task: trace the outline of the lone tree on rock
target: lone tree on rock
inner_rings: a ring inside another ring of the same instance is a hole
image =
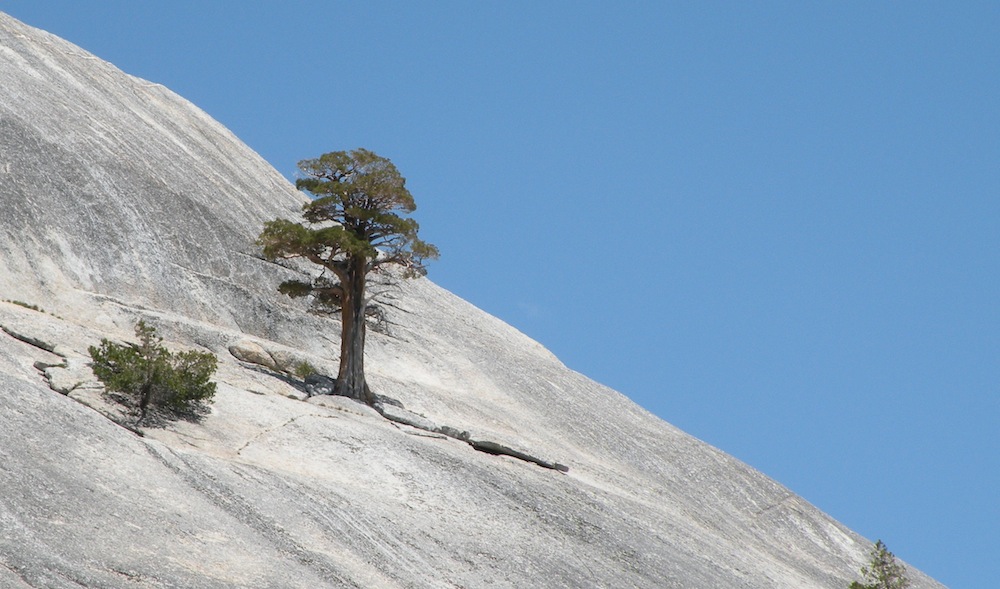
[[[910,586],[910,582],[905,573],[905,566],[897,562],[894,554],[890,552],[882,541],[878,540],[870,552],[870,563],[860,569],[865,579],[865,584],[855,581],[850,584],[849,589],[905,589]]]
[[[340,363],[334,393],[372,404],[375,398],[366,382],[364,367],[367,298],[366,285],[368,273],[387,265],[401,266],[405,278],[426,274],[424,261],[438,257],[437,247],[418,239],[418,222],[402,215],[414,212],[416,206],[403,178],[394,164],[370,151],[360,149],[328,153],[316,159],[303,160],[297,165],[304,175],[295,185],[315,199],[303,206],[304,225],[280,218],[266,223],[257,243],[263,247],[263,254],[268,260],[303,258],[330,271],[337,283],[322,275],[309,282],[287,281],[278,286],[281,292],[294,297],[311,295],[324,304],[339,306],[342,322]]]

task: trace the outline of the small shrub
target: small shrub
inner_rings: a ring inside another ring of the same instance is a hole
[[[100,347],[90,346],[89,352],[93,361],[92,368],[97,377],[109,391],[123,393],[138,409],[140,422],[145,419],[150,406],[160,407],[176,412],[191,411],[198,403],[209,402],[216,390],[216,384],[209,381],[217,367],[217,359],[214,354],[204,352],[188,351],[173,354],[161,345],[162,339],[155,335],[155,329],[140,320],[135,329],[139,344],[118,345],[103,338]]]
[[[318,371],[312,364],[307,361],[301,361],[296,364],[293,370],[293,374],[301,380],[304,380],[311,375],[319,373]]]
[[[38,306],[33,304],[29,304],[23,301],[17,300],[11,300],[7,299],[6,302],[31,310],[44,313],[44,310],[39,308]]]
[[[850,584],[849,589],[906,589],[910,586],[910,582],[906,575],[905,566],[897,562],[894,554],[890,552],[882,541],[878,540],[870,552],[870,561],[868,565],[861,568],[861,572],[865,579],[865,583],[855,581]]]

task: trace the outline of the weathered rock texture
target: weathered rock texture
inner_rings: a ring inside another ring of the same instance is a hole
[[[293,271],[259,260],[252,242],[266,219],[296,213],[302,197],[266,163],[202,111],[160,86],[131,77],[78,48],[0,14],[0,298],[40,306],[45,312],[0,302],[0,495],[0,587],[74,588],[85,587],[453,587],[844,588],[857,573],[871,544],[757,471],[670,426],[617,393],[574,373],[531,339],[423,279],[403,283],[386,306],[388,332],[370,334],[368,363],[372,387],[406,407],[385,410],[421,428],[393,422],[367,407],[334,397],[308,396],[305,384],[285,371],[303,360],[329,374],[337,367],[337,321],[311,315],[273,289]],[[125,419],[86,370],[86,349],[104,337],[126,340],[139,317],[153,323],[172,345],[212,350],[220,356],[219,391],[210,413],[199,423],[179,421],[138,434],[117,424]],[[520,460],[518,454],[567,467],[565,472]],[[941,586],[911,569],[918,589]],[[517,453],[514,457],[489,453],[500,448]]]

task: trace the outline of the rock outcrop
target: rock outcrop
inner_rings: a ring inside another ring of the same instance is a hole
[[[304,361],[327,375],[336,372],[339,324],[277,294],[274,285],[299,271],[262,261],[252,243],[265,220],[296,212],[303,199],[279,174],[219,124],[167,89],[130,76],[62,40],[0,14],[0,199],[0,463],[0,588],[141,587],[453,587],[844,588],[864,562],[870,544],[763,474],[668,425],[621,395],[568,369],[536,342],[424,279],[402,283],[385,309],[393,329],[369,334],[368,363],[372,388],[406,408],[376,410],[345,399],[313,395],[287,368]],[[128,427],[86,369],[86,349],[104,338],[127,341],[138,318],[153,324],[170,345],[211,350],[220,357],[218,394],[207,416],[140,431]],[[912,569],[917,589],[942,587]]]

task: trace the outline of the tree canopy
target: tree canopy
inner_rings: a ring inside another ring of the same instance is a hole
[[[330,270],[343,282],[352,260],[364,258],[366,273],[388,264],[400,265],[409,276],[425,274],[424,261],[438,257],[437,248],[418,238],[419,226],[415,220],[402,215],[414,212],[416,207],[413,197],[405,185],[405,179],[391,161],[365,149],[327,153],[318,158],[299,162],[298,167],[306,176],[297,180],[296,187],[315,197],[303,209],[303,217],[311,227],[281,218],[267,223],[260,239],[268,259],[303,257]]]

